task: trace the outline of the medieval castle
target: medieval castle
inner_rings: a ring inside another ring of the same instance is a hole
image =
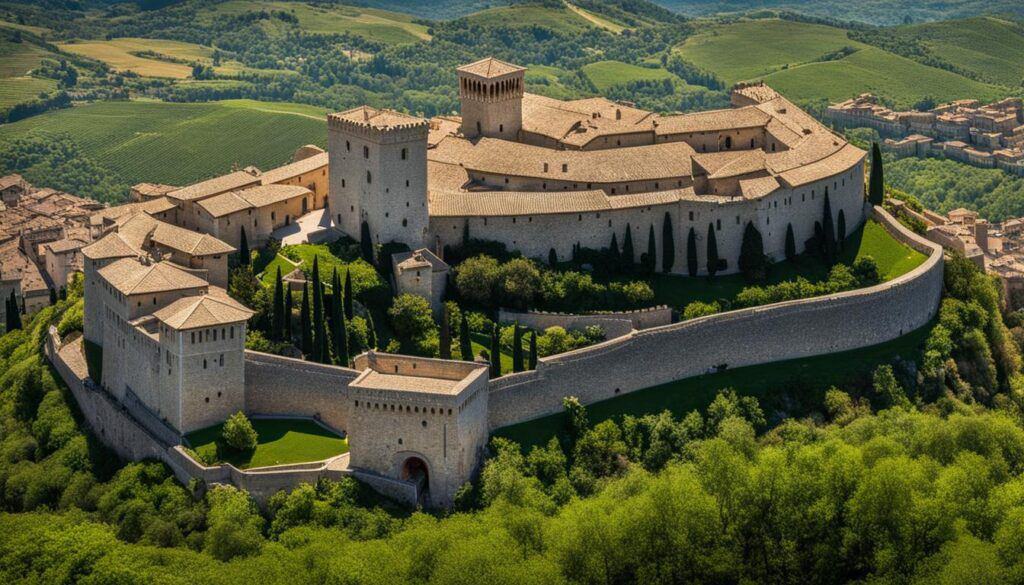
[[[705,239],[714,231],[723,272],[736,272],[743,230],[749,222],[762,233],[766,255],[783,259],[789,229],[800,246],[813,236],[828,196],[835,219],[853,228],[864,221],[864,154],[765,85],[737,86],[729,110],[663,116],[602,98],[560,101],[524,92],[524,68],[486,58],[458,69],[462,115],[426,119],[365,106],[328,116],[329,151],[304,147],[291,165],[264,172],[251,168],[182,188],[142,184],[134,190],[135,203],[101,211],[94,221],[96,241],[83,248],[85,281],[85,340],[103,347],[103,391],[151,434],[173,437],[220,422],[239,409],[251,414],[314,416],[349,436],[350,452],[341,472],[360,474],[385,492],[413,477],[425,478],[433,505],[446,505],[474,472],[491,429],[557,411],[561,396],[577,392],[586,403],[702,372],[710,365],[755,363],[879,343],[932,318],[941,288],[941,255],[899,283],[880,285],[876,293],[802,302],[826,317],[848,322],[843,306],[864,314],[844,339],[820,343],[803,332],[797,307],[729,317],[739,343],[722,346],[705,334],[700,348],[690,338],[719,317],[634,331],[599,346],[543,359],[536,370],[489,381],[486,365],[369,352],[356,358],[354,370],[245,351],[246,323],[252,312],[226,295],[226,258],[237,246],[241,227],[256,246],[308,213],[320,213],[335,230],[379,244],[402,242],[418,252],[395,263],[398,271],[436,271],[443,262],[430,251],[461,241],[466,230],[476,238],[496,240],[530,257],[569,257],[575,247],[606,248],[615,234],[655,232],[660,267],[667,233],[678,253],[670,271],[684,274],[688,239],[696,239],[701,273],[706,270]],[[687,351],[687,358],[652,359],[664,351]],[[109,439],[129,455],[139,453],[125,440]],[[214,477],[200,466],[185,474]],[[180,476],[185,464],[171,459]],[[927,243],[911,243],[931,255]],[[97,415],[94,425],[112,424]]]

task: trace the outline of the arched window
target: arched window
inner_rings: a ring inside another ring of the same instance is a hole
[[[368,146],[364,146],[363,149],[364,160],[369,158],[369,150]]]
[[[731,149],[732,143],[732,139],[728,135],[725,139],[725,148],[727,149]]]
[[[401,158],[402,160],[406,160],[407,158],[407,148],[402,148],[401,151]]]

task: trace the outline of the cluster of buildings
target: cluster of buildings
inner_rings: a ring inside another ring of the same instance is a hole
[[[928,111],[894,111],[880,104],[875,95],[863,94],[855,98],[831,105],[827,110],[827,116],[836,124],[846,127],[870,127],[887,137],[882,146],[899,157],[936,155],[987,168],[999,168],[1013,174],[1024,176],[1024,110],[1021,98],[1010,98],[984,105],[977,100],[960,100],[938,106]]]
[[[702,275],[707,269],[708,238],[716,238],[720,273],[737,272],[743,232],[748,224],[760,230],[766,254],[783,259],[788,231],[800,244],[813,238],[828,201],[835,221],[854,228],[864,221],[864,154],[764,84],[742,85],[732,91],[732,109],[664,116],[601,98],[561,101],[524,92],[524,68],[489,58],[458,68],[461,115],[424,119],[395,111],[365,106],[327,116],[329,151],[303,146],[290,164],[267,172],[249,167],[185,187],[141,183],[132,189],[132,202],[85,213],[81,265],[85,275],[84,341],[103,348],[103,388],[143,420],[179,435],[217,423],[247,406],[246,394],[261,382],[246,379],[245,325],[252,312],[226,295],[228,256],[239,247],[242,231],[253,248],[310,214],[320,214],[330,229],[376,244],[405,243],[412,252],[392,255],[396,289],[424,295],[438,308],[449,270],[438,251],[461,242],[464,236],[497,241],[532,258],[569,257],[574,246],[601,249],[630,230],[639,238],[654,232],[658,267],[667,250],[674,250],[670,272],[686,273],[687,243],[692,232]],[[426,478],[439,503],[450,502],[455,490],[473,474],[489,430],[485,365],[384,355],[371,352],[354,361],[360,373],[347,387],[352,465],[393,479]]]
[[[948,250],[960,253],[984,270],[999,277],[1004,290],[1004,297],[1009,309],[1014,310],[1024,308],[1024,218],[1016,218],[993,224],[979,216],[977,212],[962,208],[955,209],[944,215],[925,209],[919,212],[909,207],[902,201],[890,199],[897,212],[915,218],[926,226],[926,237]]]

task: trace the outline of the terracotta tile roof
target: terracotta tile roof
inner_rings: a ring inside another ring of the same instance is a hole
[[[205,199],[197,203],[197,204],[213,217],[217,218],[248,209],[254,208],[254,206],[237,192],[233,191],[228,192]]]
[[[244,322],[255,313],[225,294],[215,294],[216,287],[210,287],[210,294],[182,298],[155,312],[153,316],[170,327],[180,330],[191,329]]]
[[[175,209],[177,205],[165,196],[143,202],[129,203],[103,209],[92,214],[91,219],[91,223],[102,223],[103,218],[111,220],[143,212],[150,214],[157,214]]]
[[[263,185],[239,191],[237,194],[256,207],[262,207],[276,203],[302,197],[311,194],[311,191],[305,187],[294,185]]]
[[[863,160],[867,153],[851,145],[846,145],[837,152],[821,160],[781,173],[778,178],[790,187],[795,187],[816,181],[844,172],[848,170]]]
[[[140,249],[146,247],[147,240],[164,247],[183,252],[191,256],[202,256],[231,253],[236,249],[221,240],[207,234],[203,234],[160,221],[144,213],[140,213],[133,216],[118,227],[118,232],[124,236],[126,241]]]
[[[409,391],[438,394],[448,394],[452,393],[462,384],[462,380],[454,380],[428,377],[381,373],[374,370],[368,370],[351,384],[361,388],[384,390]]]
[[[49,290],[43,275],[39,268],[18,246],[16,241],[9,241],[0,246],[0,280],[8,282],[19,281],[22,295],[28,296]]]
[[[22,176],[18,174],[5,175],[7,176],[0,177],[0,189],[5,189],[17,185],[25,185],[26,183]]]
[[[88,244],[87,242],[76,239],[67,238],[45,244],[43,245],[48,251],[56,254],[60,254],[81,249]]]
[[[120,234],[113,232],[87,246],[82,249],[83,254],[88,258],[96,260],[100,259],[119,258],[135,257],[141,254],[141,250],[134,247],[125,240]]]
[[[693,155],[693,162],[705,171],[710,179],[714,179],[739,176],[766,170],[765,153],[760,150],[738,150],[736,151],[725,151],[713,153],[701,153]]]
[[[448,269],[448,264],[443,261],[427,248],[422,248],[417,250],[393,254],[392,261],[395,266],[402,270],[406,270],[418,268],[431,268],[433,272],[440,272]]]
[[[143,182],[135,185],[131,187],[131,190],[136,192],[145,197],[152,197],[165,195],[169,192],[179,189],[178,187],[163,184]]]
[[[243,171],[237,171],[210,179],[168,192],[167,196],[172,199],[184,201],[192,201],[199,200],[228,191],[259,184],[261,179]]]
[[[777,178],[770,176],[747,179],[743,179],[739,180],[740,193],[744,199],[758,199],[775,191],[781,186]]]
[[[99,270],[99,274],[113,287],[125,295],[148,294],[188,289],[204,289],[209,285],[206,281],[183,270],[168,262],[143,263],[137,258],[125,258],[116,261]]]
[[[659,135],[665,135],[704,132],[712,132],[724,130],[760,127],[764,126],[770,121],[771,116],[753,106],[659,117],[655,122],[655,134]]]
[[[524,94],[523,103],[523,131],[548,137],[572,146],[582,147],[599,137],[653,131],[656,115],[649,112],[601,98],[592,98],[570,101],[563,101],[532,94]]]
[[[485,78],[494,78],[525,70],[525,68],[496,59],[492,57],[488,57],[472,63],[458,67],[457,72],[466,73]]]
[[[328,121],[345,122],[368,128],[384,130],[422,126],[428,126],[428,121],[422,118],[387,109],[379,109],[368,106],[361,106],[342,112],[328,115]]]
[[[266,185],[282,182],[319,169],[327,167],[329,160],[329,155],[325,151],[295,162],[263,172],[260,176],[261,184]]]

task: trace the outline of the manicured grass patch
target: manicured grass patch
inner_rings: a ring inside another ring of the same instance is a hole
[[[659,81],[665,79],[670,79],[674,77],[671,73],[661,68],[648,68],[617,61],[611,60],[597,62],[586,65],[582,68],[583,72],[598,89],[603,91],[613,86],[626,84],[635,81]]]
[[[238,453],[218,445],[223,424],[189,433],[186,437],[193,450],[206,461],[226,462],[242,469],[325,460],[348,451],[347,439],[338,436],[312,421],[300,419],[253,419],[252,424],[258,435],[258,446],[250,453]]]
[[[223,102],[186,104],[149,101],[101,102],[47,113],[0,127],[0,142],[25,135],[67,133],[92,159],[112,171],[128,184],[146,181],[182,185],[226,173],[236,164],[240,167],[251,165],[266,169],[288,163],[295,149],[305,144],[326,145],[326,128],[321,109],[308,106],[239,100]]]
[[[358,259],[348,262],[332,253],[330,246],[323,244],[302,244],[282,247],[282,254],[294,262],[302,260],[301,269],[311,279],[314,261],[316,257],[321,281],[329,287],[333,270],[336,268],[343,285],[346,271],[350,272],[354,294],[358,297],[369,290],[387,288],[386,284],[376,270],[362,259]],[[272,284],[277,270],[274,274],[270,275],[269,280]],[[285,267],[281,268],[284,276]],[[265,273],[264,282],[268,281]]]
[[[261,282],[268,287],[274,286],[277,275],[277,269],[280,268],[282,278],[286,277],[295,267],[294,263],[290,261],[286,258],[278,254],[274,258],[262,271]]]
[[[926,256],[896,240],[876,221],[870,220],[847,237],[838,261],[851,266],[858,258],[871,255],[878,265],[880,276],[885,280],[890,280],[911,270],[925,261]],[[733,300],[748,284],[740,274],[717,276],[710,280],[705,277],[692,278],[681,276],[659,274],[652,279],[651,284],[655,294],[655,303],[681,308],[694,301],[712,302],[720,299]],[[774,284],[803,277],[813,282],[828,280],[829,267],[816,257],[803,255],[793,262],[783,261],[772,266],[766,284]]]
[[[685,379],[642,390],[589,405],[587,409],[591,425],[615,417],[650,414],[669,410],[678,418],[692,411],[705,409],[721,389],[732,388],[742,395],[750,395],[759,398],[770,420],[777,407],[791,409],[796,401],[796,412],[786,412],[785,416],[800,416],[821,406],[825,390],[832,386],[854,393],[869,387],[872,373],[877,366],[891,362],[897,356],[906,359],[917,359],[932,325],[928,325],[892,341],[856,350],[735,369]],[[493,434],[511,439],[526,448],[545,443],[565,428],[566,420],[563,412],[549,416],[499,429]]]

